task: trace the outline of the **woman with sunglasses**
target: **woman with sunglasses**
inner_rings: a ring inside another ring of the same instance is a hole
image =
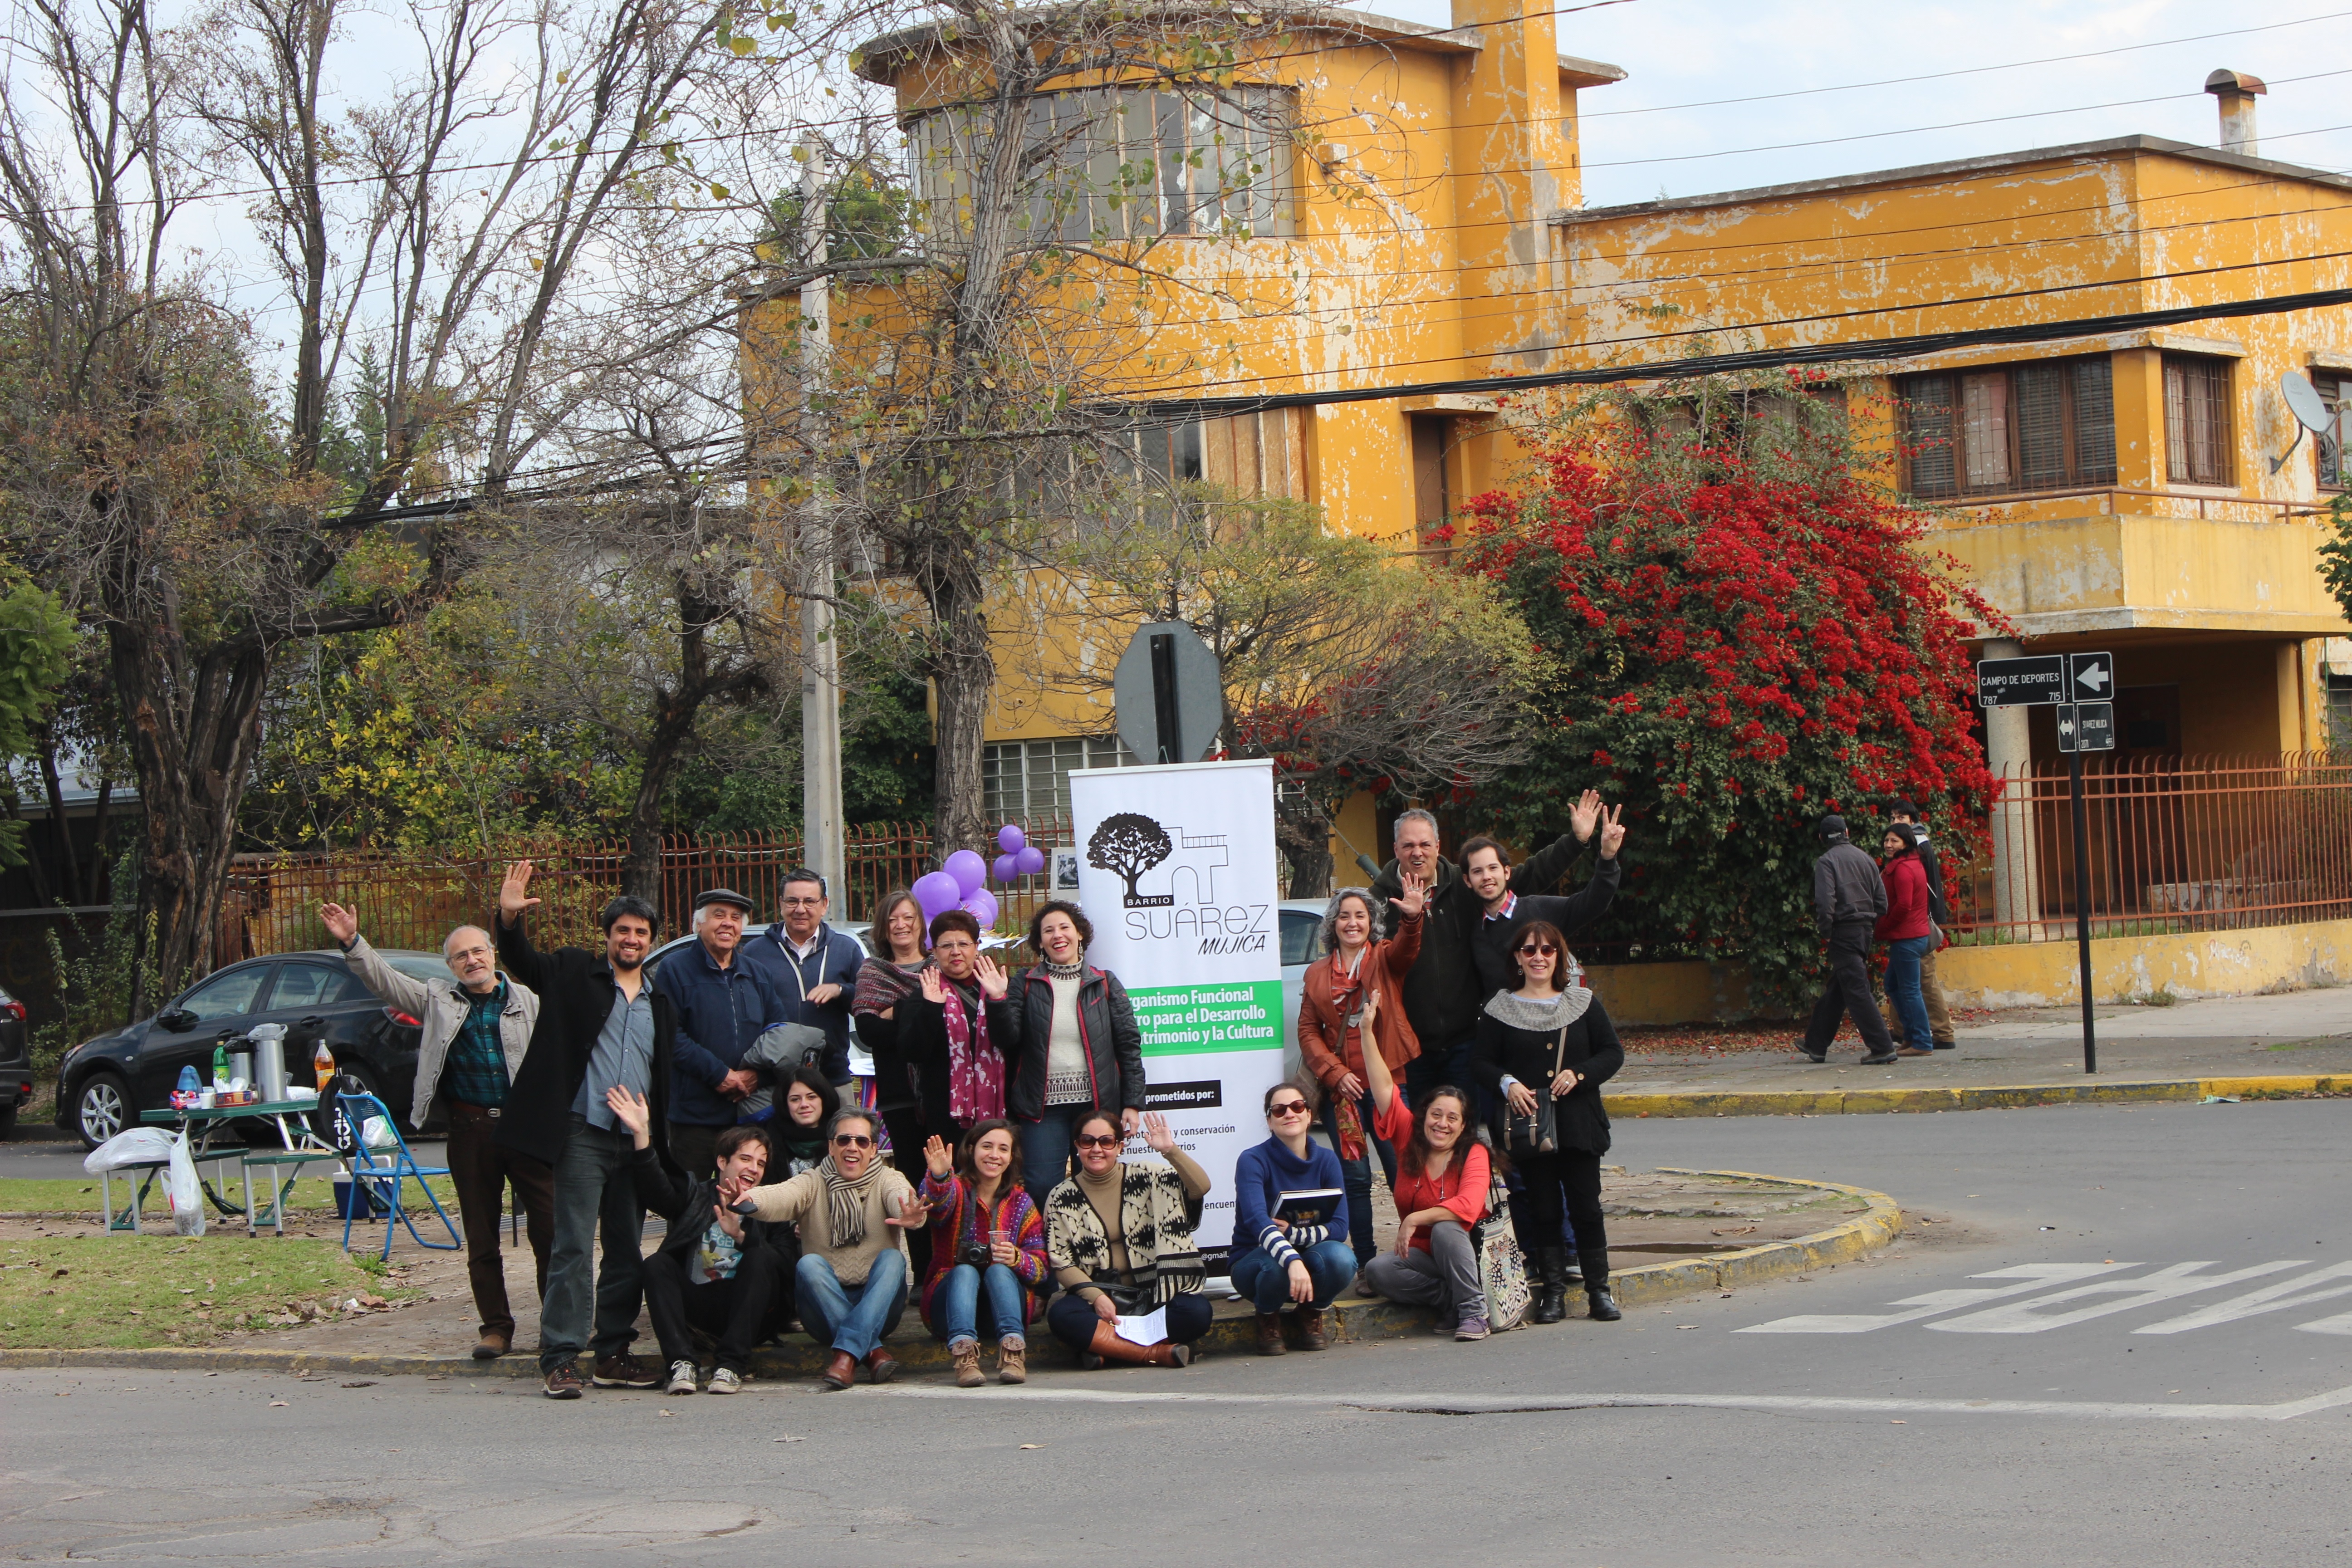
[[[952,1159],[943,1141],[934,1135],[924,1147],[928,1171],[920,1193],[932,1210],[930,1265],[919,1297],[922,1314],[934,1334],[947,1342],[959,1387],[981,1387],[980,1335],[983,1328],[996,1342],[1000,1382],[1015,1385],[1025,1382],[1025,1329],[1037,1292],[1049,1289],[1042,1218],[1013,1173],[1018,1163],[1018,1139],[1010,1122],[992,1118],[969,1131]]]
[[[867,1061],[861,1062],[859,1050],[851,1052],[852,1076],[860,1078],[861,1103],[881,1114],[896,1168],[914,1181],[923,1169],[922,1123],[914,1084],[899,1037],[899,1005],[920,989],[919,974],[928,961],[924,918],[919,902],[904,889],[885,894],[868,937],[876,950],[860,967],[850,1012],[856,1039]]]
[[[951,909],[936,917],[930,926],[933,964],[918,974],[918,988],[897,1005],[898,1040],[906,1061],[916,1070],[923,1122],[929,1132],[953,1146],[972,1124],[1005,1114],[1006,1043],[1017,1037],[1005,973],[980,950],[981,926],[972,914]]]
[[[1400,1218],[1394,1248],[1373,1258],[1365,1269],[1367,1283],[1382,1299],[1438,1308],[1438,1331],[1464,1342],[1484,1340],[1490,1334],[1485,1289],[1473,1229],[1485,1217],[1491,1180],[1491,1153],[1474,1131],[1470,1093],[1453,1085],[1432,1088],[1417,1113],[1408,1106],[1383,1058],[1375,1051],[1365,1058],[1379,1135],[1399,1145],[1399,1173],[1391,1189]],[[1364,998],[1368,1020],[1381,1005],[1381,993]]]
[[[1286,1308],[1296,1307],[1297,1349],[1316,1352],[1327,1348],[1322,1314],[1355,1275],[1356,1261],[1349,1244],[1349,1214],[1341,1195],[1284,1204],[1284,1194],[1345,1193],[1338,1155],[1309,1137],[1314,1110],[1313,1079],[1304,1072],[1268,1089],[1263,1105],[1271,1137],[1242,1152],[1236,1163],[1236,1239],[1250,1237],[1255,1244],[1231,1261],[1230,1277],[1234,1291],[1255,1301],[1257,1350],[1263,1356],[1286,1353],[1283,1321]]]
[[[1543,1284],[1530,1321],[1553,1323],[1565,1316],[1567,1251],[1560,1239],[1563,1213],[1574,1224],[1591,1318],[1612,1321],[1622,1316],[1607,1289],[1608,1264],[1599,1165],[1612,1141],[1600,1088],[1622,1064],[1622,1047],[1601,1004],[1589,988],[1563,984],[1570,955],[1559,930],[1545,921],[1524,927],[1513,954],[1518,986],[1496,992],[1481,1011],[1473,1065],[1480,1081],[1507,1105],[1502,1143],[1525,1184],[1521,1243],[1536,1264]],[[1545,1100],[1551,1103],[1555,1125],[1548,1148],[1510,1134],[1513,1124],[1533,1131]]]
[[[1213,1310],[1201,1293],[1206,1267],[1192,1239],[1212,1180],[1178,1145],[1163,1115],[1147,1112],[1141,1120],[1146,1144],[1160,1158],[1123,1163],[1118,1156],[1126,1139],[1115,1112],[1093,1110],[1080,1118],[1074,1140],[1079,1172],[1053,1189],[1046,1205],[1047,1253],[1064,1291],[1046,1311],[1049,1331],[1076,1352],[1081,1367],[1093,1370],[1110,1361],[1179,1366],[1190,1364],[1192,1345],[1211,1326]],[[1141,1345],[1119,1335],[1119,1321],[1164,1310],[1164,1338]]]

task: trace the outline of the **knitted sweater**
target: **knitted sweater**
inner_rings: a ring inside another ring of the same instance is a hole
[[[954,1174],[942,1181],[927,1173],[919,1191],[930,1207],[930,1265],[921,1286],[918,1310],[928,1318],[934,1290],[957,1264],[965,1247],[986,1247],[990,1229],[1006,1230],[1018,1256],[1013,1268],[1029,1289],[1028,1315],[1033,1318],[1041,1293],[1050,1290],[1044,1220],[1026,1191],[1008,1173],[993,1210],[985,1209],[976,1199],[970,1181]]]
[[[856,1243],[845,1246],[835,1242],[825,1182],[821,1171],[809,1171],[781,1184],[752,1188],[746,1195],[756,1205],[757,1217],[766,1222],[798,1222],[803,1255],[824,1256],[843,1285],[860,1285],[866,1280],[875,1259],[886,1247],[906,1252],[903,1227],[886,1224],[886,1218],[901,1213],[915,1195],[915,1188],[897,1170],[884,1167],[864,1194],[865,1235]]]
[[[1192,1237],[1211,1181],[1206,1173],[1181,1150],[1171,1150],[1165,1162],[1157,1158],[1123,1162],[1100,1183],[1084,1175],[1065,1180],[1050,1192],[1046,1205],[1048,1255],[1061,1286],[1088,1301],[1108,1293],[1123,1308],[1149,1306],[1202,1289],[1206,1269]],[[1108,1205],[1111,1179],[1116,1179],[1118,1222],[1115,1235],[1094,1197],[1097,1190]]]

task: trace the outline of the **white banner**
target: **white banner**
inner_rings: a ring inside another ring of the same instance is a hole
[[[1179,1143],[1213,1178],[1197,1238],[1203,1250],[1223,1250],[1233,1240],[1235,1158],[1267,1136],[1261,1107],[1265,1091],[1282,1077],[1284,1028],[1278,923],[1279,878],[1271,762],[1262,760],[1078,771],[1070,774],[1080,901],[1095,930],[1088,961],[1119,976],[1133,1000],[1142,1037],[1149,1109],[1166,1115]]]

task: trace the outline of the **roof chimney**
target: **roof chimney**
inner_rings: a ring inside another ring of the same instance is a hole
[[[2267,93],[2266,84],[2257,77],[2229,69],[2217,69],[2209,75],[2203,89],[2216,96],[2219,104],[2221,150],[2249,156],[2258,156],[2255,97]]]

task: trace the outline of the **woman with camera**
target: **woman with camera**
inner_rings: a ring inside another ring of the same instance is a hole
[[[930,1211],[930,1264],[920,1296],[922,1315],[935,1335],[948,1343],[959,1387],[977,1387],[984,1382],[980,1364],[980,1331],[984,1328],[997,1344],[999,1381],[1009,1384],[1025,1383],[1025,1328],[1034,1300],[1030,1292],[1048,1289],[1045,1225],[1025,1190],[1013,1177],[1020,1152],[1014,1129],[1003,1119],[988,1119],[968,1130],[951,1161],[947,1144],[935,1135],[923,1147],[928,1170],[920,1192]]]
[[[1565,1317],[1566,1249],[1560,1239],[1563,1210],[1574,1226],[1591,1318],[1612,1321],[1622,1316],[1607,1289],[1608,1264],[1599,1165],[1612,1141],[1600,1088],[1623,1063],[1622,1047],[1600,1001],[1589,988],[1561,984],[1570,958],[1564,937],[1552,923],[1538,921],[1522,927],[1511,955],[1520,984],[1489,997],[1479,1018],[1472,1070],[1503,1101],[1501,1142],[1525,1184],[1525,1207],[1519,1238],[1540,1273],[1541,1289],[1530,1321],[1549,1323]]]
[[[1118,1156],[1126,1139],[1116,1113],[1100,1110],[1086,1112],[1074,1131],[1078,1173],[1054,1188],[1046,1205],[1047,1253],[1063,1293],[1046,1311],[1053,1333],[1077,1352],[1080,1365],[1092,1371],[1109,1362],[1188,1366],[1192,1345],[1212,1325],[1213,1307],[1201,1293],[1206,1268],[1192,1238],[1212,1179],[1177,1143],[1163,1115],[1147,1112],[1141,1119],[1145,1142],[1159,1158],[1123,1163]],[[1131,1321],[1122,1335],[1121,1320],[1147,1319],[1162,1311],[1163,1336],[1143,1344],[1129,1336],[1143,1331]]]

